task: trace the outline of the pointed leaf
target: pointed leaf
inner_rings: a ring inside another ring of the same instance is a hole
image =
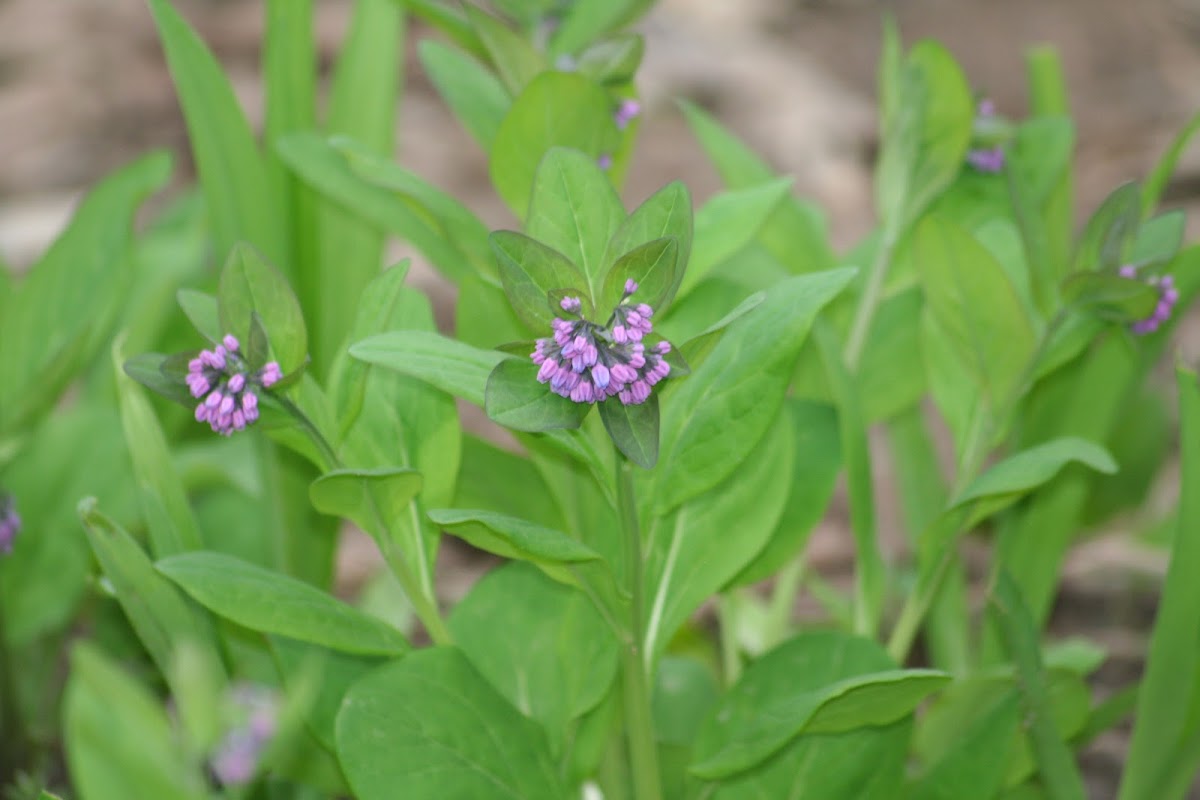
[[[503,353],[472,347],[457,340],[426,331],[392,331],[367,338],[351,346],[350,353],[353,358],[389,369],[425,381],[441,390],[481,407],[484,405],[485,391],[490,373],[503,361],[510,357]]]
[[[663,302],[672,291],[678,268],[678,241],[672,237],[657,239],[642,245],[620,256],[608,272],[598,304],[602,314],[606,314],[622,300],[627,279],[638,283],[638,289],[632,296],[630,302],[647,304],[657,313],[663,308]]]
[[[692,201],[688,190],[682,182],[675,181],[662,188],[636,208],[614,233],[608,244],[604,260],[613,264],[624,255],[658,239],[673,238],[678,248],[669,289],[654,303],[643,299],[661,313],[669,306],[682,280],[691,255],[693,234]],[[608,289],[623,289],[623,280],[620,287],[606,282],[606,297],[612,297]]]
[[[422,474],[411,469],[384,467],[371,469],[340,469],[322,475],[310,485],[309,496],[315,508],[323,513],[354,521],[363,531],[378,531],[392,521],[407,513],[409,505],[422,488]]]
[[[625,406],[613,397],[599,404],[599,414],[613,442],[628,459],[644,469],[652,469],[657,462],[659,442],[659,403],[657,394],[652,394],[645,403]]]
[[[548,386],[537,381],[538,367],[528,360],[514,359],[503,359],[492,371],[487,382],[484,406],[488,416],[492,421],[518,431],[539,432],[557,429],[579,428],[593,404],[577,403],[553,393]]]
[[[232,251],[221,274],[218,292],[221,325],[226,333],[231,333],[242,342],[249,342],[252,314],[257,313],[269,338],[270,348],[284,373],[290,373],[303,365],[308,351],[307,336],[303,317],[298,300],[282,274],[264,260],[252,248],[239,244]],[[254,369],[261,365],[251,364]]]
[[[420,60],[429,78],[443,99],[449,106],[466,129],[485,151],[489,151],[511,103],[511,97],[501,82],[473,58],[434,40],[424,39],[417,45]]]

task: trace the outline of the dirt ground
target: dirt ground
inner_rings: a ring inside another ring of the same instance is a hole
[[[719,185],[687,131],[672,99],[685,96],[706,105],[796,181],[797,192],[814,197],[827,209],[835,243],[846,247],[871,226],[870,161],[875,150],[874,79],[883,11],[895,14],[907,42],[934,36],[957,54],[974,84],[994,98],[1002,112],[1019,118],[1025,103],[1023,54],[1032,44],[1051,43],[1062,53],[1079,127],[1079,208],[1086,212],[1116,183],[1142,175],[1200,102],[1200,0],[909,0],[893,3],[844,0],[664,0],[643,26],[649,42],[641,83],[648,112],[626,199],[632,206],[670,179],[683,178],[702,199]],[[150,147],[171,147],[187,165],[186,134],[148,10],[142,0],[0,0],[0,258],[19,266],[32,260],[63,224],[81,190],[107,171]],[[1153,580],[1164,572],[1163,555],[1132,545],[1127,531],[1113,529],[1078,550],[1072,558],[1053,629],[1096,639],[1113,653],[1097,680],[1102,693],[1138,674],[1153,606]],[[497,227],[511,222],[487,182],[485,159],[444,109],[411,56],[398,158],[461,198]],[[251,120],[259,119],[258,45],[262,14],[259,0],[176,0],[229,69]],[[1092,798],[1112,798],[1127,739],[1119,733],[1101,738],[1085,755]],[[848,575],[851,552],[843,517],[836,509],[813,545],[817,569]],[[350,0],[318,0],[321,64],[327,69],[343,33]],[[1200,151],[1187,156],[1168,196],[1173,204],[1190,208],[1200,202]],[[448,547],[444,568],[450,597],[462,594],[475,573],[469,557]],[[363,550],[351,542],[343,562],[351,582],[364,570]],[[1194,318],[1180,339],[1193,354],[1200,337]],[[445,300],[445,288],[427,271],[421,282]],[[887,519],[889,477],[881,471],[883,518]],[[1172,502],[1169,487],[1155,503]]]

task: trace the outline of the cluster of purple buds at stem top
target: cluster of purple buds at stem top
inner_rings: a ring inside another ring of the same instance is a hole
[[[621,101],[614,113],[614,120],[616,125],[619,130],[623,130],[627,128],[630,123],[641,114],[641,106],[638,101],[631,99],[626,99]]]
[[[16,509],[13,497],[6,493],[0,491],[0,554],[6,554],[11,553],[15,539],[21,528],[21,518]]]
[[[226,335],[213,350],[202,350],[198,356],[189,361],[186,381],[191,395],[200,400],[195,409],[195,420],[208,423],[215,432],[228,436],[254,422],[259,416],[259,390],[269,388],[283,378],[279,364],[272,360],[256,371],[251,370],[242,357],[238,340],[233,335]]]
[[[531,359],[539,368],[537,379],[557,394],[578,403],[600,402],[610,397],[617,397],[622,404],[633,405],[645,402],[651,394],[651,388],[670,374],[670,366],[664,359],[671,349],[669,342],[661,341],[648,348],[643,339],[652,332],[653,309],[645,303],[634,304],[629,301],[639,286],[634,280],[627,280],[624,297],[604,325],[581,318],[582,301],[577,297],[564,297],[560,302],[561,309],[573,319],[557,317],[553,320],[554,336],[537,340]]]
[[[1005,154],[1001,145],[997,144],[990,147],[975,148],[968,151],[966,158],[967,162],[978,171],[988,173],[998,173],[1003,169],[1005,161]],[[980,101],[977,107],[977,119],[989,120],[997,115],[994,104],[989,98]]]
[[[240,786],[249,783],[255,776],[263,752],[275,734],[277,725],[276,714],[277,701],[273,692],[266,688],[243,684],[233,688],[231,692],[232,705],[239,718],[237,722],[221,741],[211,759],[210,764],[214,774],[223,786]]]
[[[1170,317],[1174,307],[1179,299],[1179,293],[1170,274],[1145,279],[1147,284],[1158,289],[1158,300],[1154,310],[1150,316],[1132,323],[1130,327],[1133,333],[1140,335],[1150,334],[1158,330]],[[1129,264],[1120,268],[1118,274],[1122,277],[1130,279],[1138,279],[1137,268]]]

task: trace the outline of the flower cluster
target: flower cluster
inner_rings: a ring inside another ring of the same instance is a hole
[[[249,783],[257,772],[262,753],[275,734],[277,725],[276,716],[277,699],[272,691],[263,687],[243,684],[232,688],[230,695],[232,709],[235,716],[235,723],[219,744],[210,761],[212,771],[223,786],[240,786]]]
[[[561,309],[574,319],[555,318],[553,322],[554,334],[552,338],[539,339],[531,358],[539,367],[537,379],[557,394],[578,403],[600,402],[610,397],[617,397],[625,406],[646,402],[654,385],[668,376],[671,366],[663,359],[672,347],[667,341],[661,341],[647,348],[643,340],[652,330],[653,309],[645,303],[631,304],[630,299],[638,287],[635,281],[627,280],[622,300],[604,326],[581,317],[582,303],[579,297],[564,297],[560,302]]]
[[[1005,162],[1005,154],[1001,145],[996,144],[989,147],[980,147],[971,149],[967,154],[966,159],[968,163],[978,171],[986,173],[997,173],[1002,170]],[[977,107],[977,126],[981,124],[986,125],[997,116],[994,104],[991,100],[985,99],[980,101]]]
[[[0,554],[9,554],[12,550],[14,541],[21,528],[21,516],[16,512],[15,503],[12,496],[0,491]]]
[[[1154,310],[1150,316],[1132,323],[1130,327],[1134,334],[1145,335],[1157,331],[1170,317],[1174,307],[1179,299],[1179,293],[1170,275],[1161,275],[1146,279],[1147,284],[1158,289],[1158,300]],[[1130,279],[1138,279],[1136,267],[1129,265],[1121,267],[1118,274],[1122,277]]]
[[[241,430],[258,418],[258,390],[269,388],[283,377],[277,362],[269,362],[257,371],[252,371],[241,356],[239,342],[233,335],[226,335],[213,350],[202,350],[197,357],[189,361],[186,381],[192,396],[202,400],[195,408],[195,420],[209,423],[213,431],[227,436],[236,430]]]

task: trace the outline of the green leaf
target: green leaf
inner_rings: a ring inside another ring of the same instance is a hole
[[[970,234],[953,223],[930,215],[917,227],[912,255],[921,270],[928,311],[939,325],[962,368],[971,376],[984,401],[995,413],[1014,391],[1036,347],[1036,335],[1033,324],[1003,269],[987,250]]]
[[[1185,233],[1186,215],[1182,210],[1175,210],[1145,220],[1138,229],[1128,257],[1128,264],[1139,266],[1158,266],[1171,261],[1182,247]]]
[[[564,533],[521,519],[483,510],[435,509],[428,512],[429,519],[473,546],[506,558],[525,560],[541,565],[551,566],[581,563],[600,559],[596,552]]]
[[[488,683],[456,648],[423,649],[370,673],[349,691],[337,719],[338,756],[356,796],[365,800],[394,800],[398,786],[413,800],[436,800],[453,797],[490,797],[529,800],[561,800],[568,794],[548,753],[544,734],[537,724],[520,716]]]
[[[773,214],[789,196],[793,182],[792,178],[776,178],[754,186],[722,192],[710,199],[696,214],[695,223],[694,255],[678,290],[681,295],[688,293],[715,267],[750,244]]]
[[[329,472],[316,479],[309,487],[309,496],[315,508],[323,513],[353,521],[364,531],[378,532],[382,527],[408,513],[408,506],[422,489],[422,475],[412,469],[383,467],[371,469],[341,469]]]
[[[607,275],[603,291],[599,296],[597,308],[601,319],[623,299],[626,280],[633,280],[639,285],[630,302],[646,303],[657,312],[663,307],[663,302],[672,292],[679,271],[678,260],[678,244],[675,238],[664,238],[651,241],[632,250],[618,258]]]
[[[1141,199],[1143,216],[1148,217],[1158,205],[1182,155],[1189,145],[1191,140],[1200,128],[1200,111],[1189,120],[1172,141],[1144,182]]]
[[[605,261],[611,264],[641,247],[662,239],[674,239],[677,247],[669,288],[660,295],[639,295],[640,300],[653,306],[656,312],[663,313],[670,304],[682,280],[692,251],[693,224],[691,198],[685,185],[676,181],[663,187],[634,210],[613,234],[606,249]],[[625,283],[612,277],[617,271],[614,266],[600,302],[600,307],[605,308],[619,301]],[[664,279],[656,274],[651,281],[647,274],[647,283],[653,287]],[[654,297],[658,302],[653,302],[645,297]],[[650,291],[643,286],[642,291]]]
[[[584,276],[588,296],[597,304],[609,263],[605,261],[605,250],[612,235],[625,219],[624,209],[609,179],[592,158],[579,151],[556,147],[548,151],[537,168],[526,226],[529,236],[568,258]]]
[[[552,52],[559,54],[576,52],[628,19],[636,10],[639,4],[638,0],[579,0],[568,6],[560,24],[552,39]]]
[[[4,380],[0,381],[0,438],[6,438],[14,430],[31,426],[54,408],[56,399],[106,342],[136,277],[130,250],[134,217],[143,199],[166,184],[171,172],[170,157],[160,152],[145,156],[108,176],[85,196],[68,225],[0,308],[0,361],[4,366]]]
[[[1051,480],[1070,463],[1077,462],[1106,475],[1117,472],[1117,464],[1105,449],[1089,441],[1075,437],[1061,437],[1026,450],[997,463],[969,484],[951,503],[951,508],[959,509],[971,506],[968,527],[1007,506]]]
[[[216,552],[197,552],[170,557],[159,562],[156,567],[197,601],[213,612],[251,630],[280,635],[350,653],[369,655],[402,655],[410,648],[402,634],[379,620],[369,617],[314,587],[291,577]]]
[[[568,736],[567,724],[594,708],[605,697],[617,674],[617,640],[583,593],[554,581],[528,564],[507,563],[485,575],[456,606],[448,624],[468,660],[522,714],[545,725],[552,749],[559,752]]]
[[[473,58],[433,40],[425,39],[417,45],[420,60],[429,78],[441,96],[467,130],[485,151],[490,151],[502,121],[511,105],[511,97],[501,82]]]
[[[1159,300],[1159,290],[1142,280],[1125,278],[1117,275],[1091,272],[1077,272],[1064,282],[1062,291],[1064,304],[1088,313],[1101,320],[1122,323],[1127,323],[1146,318],[1152,314]]]
[[[878,213],[886,229],[898,233],[921,215],[930,202],[948,186],[960,170],[969,144],[975,109],[969,85],[961,69],[947,50],[937,42],[923,41],[912,48],[894,81],[895,100],[886,104],[883,121],[883,144],[876,172],[876,203]]]
[[[220,670],[220,659],[215,638],[207,616],[187,601],[178,589],[156,572],[151,561],[128,533],[118,524],[97,510],[94,499],[81,501],[78,511],[92,550],[104,574],[112,585],[118,601],[135,632],[163,675],[170,675],[175,657],[182,646],[194,645],[210,658],[215,670]]]
[[[793,469],[799,454],[794,453],[790,416],[779,415],[755,447],[739,459],[739,468],[730,473],[726,479],[664,515],[653,515],[644,532],[646,596],[645,651],[647,659],[655,658],[697,608],[738,574],[765,546],[782,515],[793,479]],[[643,493],[649,504],[654,500]]]
[[[519,455],[476,436],[466,435],[463,442],[463,458],[452,506],[459,508],[479,508],[525,519],[553,528],[562,529],[566,527],[563,516],[548,486],[529,457]]]
[[[1088,220],[1077,242],[1073,258],[1074,271],[1115,271],[1125,263],[1133,244],[1141,218],[1140,190],[1136,182],[1128,182],[1119,187],[1110,194]]]
[[[719,800],[749,800],[753,798],[816,797],[826,800],[893,800],[903,777],[912,722],[903,718],[889,725],[835,734],[808,733],[795,737],[759,768],[723,780],[712,795]],[[804,633],[789,640],[751,664],[732,688],[723,696],[700,730],[694,749],[699,760],[719,751],[740,731],[773,708],[775,699],[795,696],[804,692],[819,692],[842,681],[896,669],[876,643],[837,631]]]
[[[353,358],[389,369],[426,382],[443,391],[482,407],[489,374],[503,361],[509,358],[506,354],[491,350],[483,350],[432,332],[413,330],[409,331],[393,331],[369,337],[351,346],[350,353]]]
[[[619,138],[612,116],[608,95],[601,87],[577,73],[550,71],[541,74],[528,83],[516,98],[497,131],[490,153],[490,175],[497,192],[519,219],[526,216],[537,170],[545,154],[554,147],[575,148],[593,159],[614,149]]]
[[[529,361],[517,359],[503,359],[492,371],[487,382],[484,407],[489,418],[496,423],[519,431],[540,432],[557,429],[570,429],[579,427],[591,409],[592,404],[577,403],[553,393],[548,386],[537,382],[538,367]]]
[[[644,404],[626,405],[611,399],[599,404],[599,412],[605,427],[614,443],[629,460],[646,469],[652,469],[657,462],[659,443],[659,403],[657,394],[652,394]]]
[[[108,800],[120,797],[152,797],[203,800],[208,797],[203,777],[190,763],[161,703],[135,680],[113,663],[95,646],[81,641],[71,653],[71,675],[64,694],[64,706],[66,755],[73,786],[82,800]]]
[[[1019,720],[1019,705],[1016,693],[1011,691],[1000,695],[989,705],[975,706],[970,719],[955,732],[955,739],[948,750],[922,774],[909,791],[909,800],[958,800],[963,797],[994,798],[1001,790]]]
[[[1038,634],[1031,615],[1021,596],[1019,588],[1005,570],[1001,568],[989,602],[1000,627],[1005,646],[1016,667],[1025,721],[1031,737],[1041,780],[1051,800],[1081,800],[1086,797],[1084,786],[1072,753],[1056,728],[1051,712],[1045,672],[1041,661]]]
[[[794,460],[790,492],[781,517],[766,545],[756,557],[732,579],[730,586],[750,585],[771,576],[787,563],[801,554],[817,522],[823,517],[831,499],[842,464],[842,455],[836,410],[827,405],[791,398],[786,400],[783,413],[791,417],[794,453],[799,457]]]
[[[120,345],[115,343],[112,354],[124,435],[133,464],[134,476],[138,485],[143,517],[147,526],[154,556],[158,558],[202,547],[200,533],[181,482],[175,470],[165,435],[149,403],[134,381],[122,372]]]
[[[232,251],[221,274],[218,290],[218,298],[222,328],[243,343],[249,343],[252,313],[259,316],[269,338],[270,348],[285,375],[304,365],[308,350],[307,335],[299,303],[283,275],[259,256],[251,247],[239,244]],[[250,364],[254,369],[262,365]]]
[[[1200,605],[1200,581],[1195,580],[1200,564],[1200,479],[1200,391],[1195,373],[1179,367],[1176,372],[1181,430],[1182,467],[1179,516],[1169,564],[1149,644],[1146,669],[1139,694],[1128,759],[1120,787],[1119,800],[1134,800],[1145,797],[1182,798],[1196,771],[1200,756],[1194,744],[1197,734],[1195,677],[1200,671],[1200,652],[1195,645],[1200,631],[1195,612]]]
[[[216,297],[208,293],[190,289],[179,289],[176,296],[180,308],[199,333],[212,343],[219,343],[225,332],[222,329],[219,316],[218,305]]]
[[[167,0],[149,0],[187,124],[188,133],[216,244],[216,258],[224,262],[238,241],[248,241],[272,259],[283,261],[287,256],[278,204],[272,202],[266,168],[248,123],[242,112],[229,81],[209,49]]]
[[[950,681],[949,673],[924,669],[895,669],[848,677],[816,689],[808,688],[787,693],[776,693],[765,699],[770,705],[761,709],[740,728],[726,729],[722,748],[714,752],[699,752],[691,771],[707,780],[725,777],[757,766],[797,736],[807,733],[839,733],[869,727],[887,725],[911,714],[924,699]]]
[[[591,299],[587,278],[561,253],[525,235],[511,231],[496,231],[489,237],[503,287],[514,310],[522,321],[536,330],[549,330],[556,315],[546,298],[552,291],[564,289],[576,290],[580,296]]]
[[[544,56],[518,33],[494,17],[469,4],[465,8],[467,16],[508,91],[516,95],[536,76],[547,68]]]
[[[707,358],[686,381],[681,382],[663,411],[661,452],[664,465],[656,492],[656,509],[661,513],[707,490],[733,471],[766,431],[777,412],[790,379],[792,368],[816,314],[851,281],[854,270],[839,270],[788,279],[777,286],[764,302],[734,322]]]
[[[643,36],[631,33],[618,35],[594,43],[580,54],[575,64],[580,72],[607,86],[617,86],[633,81],[644,55],[645,44]]]

